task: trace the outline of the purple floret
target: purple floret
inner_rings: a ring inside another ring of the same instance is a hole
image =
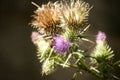
[[[106,39],[106,34],[103,32],[99,31],[96,38],[96,42],[103,41],[103,43]]]
[[[53,45],[56,52],[60,53],[64,53],[68,51],[70,46],[70,42],[67,40],[63,38],[65,37],[58,35],[54,37],[54,41]]]
[[[31,37],[33,43],[37,40],[39,39],[40,35],[38,32],[32,32]]]

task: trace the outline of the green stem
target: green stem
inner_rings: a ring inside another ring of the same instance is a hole
[[[101,79],[101,80],[105,80],[103,79],[102,79],[97,70],[92,69],[88,67],[85,63],[86,62],[80,61],[81,64],[79,65],[78,63],[77,66],[72,65],[69,67],[72,67],[76,69],[76,68],[79,69],[76,73],[75,72],[71,80],[76,80],[78,73],[78,71],[79,73],[81,69],[82,70],[86,71],[95,76]]]
[[[96,76],[96,77],[100,77],[99,73],[96,71],[92,69],[85,64],[85,62],[80,60],[81,66],[82,64],[82,69]]]
[[[64,61],[63,67],[65,67],[65,66],[70,58],[71,58],[72,54],[69,54],[65,62]]]

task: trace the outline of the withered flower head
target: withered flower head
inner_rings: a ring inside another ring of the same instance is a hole
[[[77,1],[73,0],[68,1],[70,2],[64,1],[66,2],[62,3],[63,7],[62,8],[64,9],[61,10],[62,14],[61,19],[61,26],[65,27],[66,26],[74,28],[80,26],[82,23],[83,22],[87,20],[87,17],[89,13],[90,8],[91,9],[88,3],[82,2],[84,1],[76,0]]]
[[[57,28],[56,28],[59,23],[60,23],[59,14],[60,16],[59,9],[58,10],[59,6],[56,1],[56,3],[54,3],[48,2],[50,3],[41,6],[41,7],[34,3],[32,3],[38,7],[38,9],[34,12],[35,14],[33,16],[34,18],[32,22],[32,26],[36,28],[37,28],[40,33],[46,33],[50,35],[54,33]]]

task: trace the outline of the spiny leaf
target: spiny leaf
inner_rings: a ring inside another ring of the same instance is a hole
[[[116,66],[120,67],[120,60],[118,61],[116,61],[113,65],[114,67],[118,67]]]

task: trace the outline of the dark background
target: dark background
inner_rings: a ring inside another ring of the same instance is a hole
[[[31,16],[36,8],[36,7],[31,4],[31,1],[32,1],[40,5],[43,3],[49,2],[47,1],[49,0],[1,0],[0,3],[0,80],[69,80],[69,79],[72,75],[73,71],[70,69],[60,69],[54,73],[48,76],[45,76],[41,77],[41,65],[38,60],[36,54],[36,49],[32,42],[31,41],[30,34],[31,36],[32,29],[28,24],[31,20]],[[89,31],[92,34],[97,34],[98,29],[99,30],[104,31],[107,35],[107,41],[114,51],[115,55],[115,57],[114,61],[119,60],[120,58],[120,51],[119,47],[120,43],[120,4],[119,0],[86,0],[86,2],[87,2],[94,6],[90,13],[89,20],[90,25],[91,23],[91,27]],[[85,76],[89,76],[89,80],[91,79],[94,78],[90,75],[85,74],[85,75],[81,76],[84,77],[79,80],[88,80]],[[116,70],[116,72],[120,77],[120,70]]]

